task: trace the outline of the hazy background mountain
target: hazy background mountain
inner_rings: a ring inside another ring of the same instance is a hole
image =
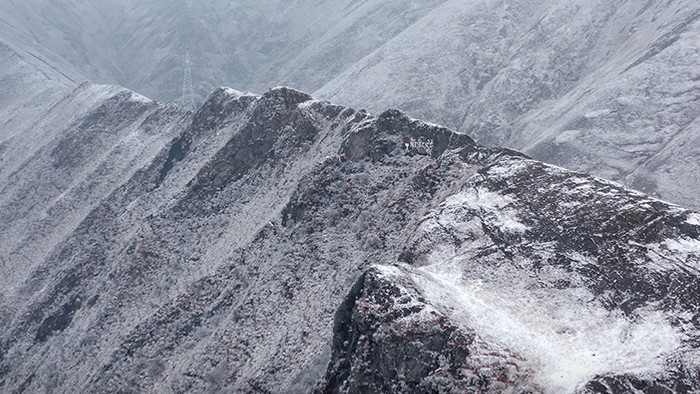
[[[352,105],[369,105],[370,109],[397,107],[468,133],[482,143],[517,148],[543,160],[606,177],[683,204],[698,207],[700,136],[698,117],[700,113],[700,10],[698,2],[594,1],[529,2],[451,1],[442,5],[319,90],[318,95]]]
[[[226,1],[90,1],[8,0],[0,4],[0,40],[38,67],[51,68],[63,80],[120,84],[160,101],[177,101],[181,94],[183,52],[189,46],[193,53],[195,90],[200,102],[215,86],[224,85],[244,90],[263,91],[278,84],[292,86],[336,102],[377,112],[396,107],[411,114],[467,133],[483,144],[512,147],[549,162],[599,175],[687,206],[700,207],[699,125],[700,59],[700,4],[691,0],[654,1],[552,0],[543,3],[529,0],[331,1],[304,0]]]
[[[178,101],[181,95],[183,54],[186,48],[191,48],[194,62],[193,78],[200,101],[217,86],[224,85],[261,92],[280,83],[291,84],[309,92],[318,89],[349,66],[396,35],[443,1],[328,1],[306,0],[284,1],[277,0],[247,1],[148,1],[57,2],[52,0],[7,1],[1,5],[2,39],[14,46],[58,66],[67,76],[74,80],[87,79],[101,83],[119,84],[161,101]]]

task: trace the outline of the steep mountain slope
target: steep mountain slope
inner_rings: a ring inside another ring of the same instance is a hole
[[[200,100],[216,86],[224,84],[260,91],[267,90],[281,81],[308,90],[315,90],[392,37],[444,0],[416,1],[346,1],[320,2],[315,0],[211,1],[194,0],[177,2],[162,0],[145,2],[133,0],[107,0],[99,2],[58,2],[47,0],[9,0],[0,4],[0,38],[37,57],[38,61],[54,64],[74,80],[88,80],[125,86],[162,101],[176,101],[181,97],[182,73],[182,57],[186,48],[190,47],[193,53],[195,90]]]
[[[224,88],[215,91],[193,117],[114,88],[83,85],[74,97],[96,96],[90,109],[70,121],[62,120],[52,151],[63,141],[86,141],[86,149],[64,150],[62,182],[83,182],[89,156],[112,144],[131,146],[123,132],[138,135],[133,160],[114,154],[103,155],[102,167],[114,170],[101,187],[71,200],[80,219],[36,239],[61,239],[32,256],[32,270],[14,254],[4,265],[0,328],[0,389],[9,391],[172,392],[283,392],[388,390],[393,392],[462,389],[500,391],[504,386],[550,392],[638,387],[649,393],[661,386],[697,388],[698,276],[700,253],[700,215],[600,180],[537,162],[511,150],[480,147],[464,134],[412,119],[396,110],[376,116],[323,102],[289,88],[276,88],[259,97]],[[21,211],[36,212],[17,198],[0,212],[0,228],[33,231],[37,221],[14,219]],[[15,178],[41,185],[47,167],[30,164],[18,169]],[[56,160],[46,148],[26,157],[28,164]],[[13,196],[22,189],[9,182]],[[47,191],[40,198],[56,198]]]
[[[696,185],[700,183],[697,142],[700,6],[693,0],[654,1],[554,0],[539,3],[531,0],[329,1],[304,0],[226,1],[146,1],[57,2],[46,0],[9,0],[0,5],[0,37],[36,63],[51,64],[71,79],[123,85],[160,100],[175,101],[181,97],[182,55],[186,46],[192,49],[195,61],[194,80],[198,102],[216,86],[223,84],[262,92],[278,84],[294,86],[334,102],[378,112],[392,107],[467,133],[484,145],[512,147],[548,162],[601,176],[685,206],[700,207]]]
[[[47,65],[39,68],[8,46],[0,45],[3,56],[1,82],[5,90],[0,105],[1,124],[0,133],[0,209],[3,213],[0,235],[0,266],[5,277],[0,286],[1,298],[12,292],[10,288],[22,282],[54,246],[61,243],[65,235],[73,231],[98,202],[108,195],[129,175],[149,162],[190,121],[186,113],[174,106],[165,106],[120,87],[86,83],[76,86],[64,75]]]
[[[1,143],[0,148],[3,152],[0,162],[0,210],[4,211],[0,241],[0,254],[4,264],[14,265],[16,269],[5,270],[6,280],[0,286],[15,285],[35,268],[34,263],[42,260],[53,246],[61,243],[66,234],[74,230],[90,211],[106,196],[113,192],[126,177],[145,165],[184,127],[187,116],[180,108],[163,106],[122,88],[90,84],[86,83],[75,89],[53,106],[36,121]]]
[[[29,124],[37,121],[36,113],[43,113],[69,91],[71,82],[45,64],[41,64],[36,68],[34,63],[21,56],[9,46],[0,41],[0,83],[3,93],[0,97],[0,144],[10,138],[20,130],[27,128]]]
[[[414,390],[418,392],[462,392],[478,389],[482,392],[635,392],[693,392],[697,390],[698,324],[698,217],[608,183],[522,159],[503,159],[485,168],[426,217],[412,235],[402,259],[414,266],[381,266],[371,269],[357,284],[336,317],[334,358],[327,376],[326,391],[378,392]]]
[[[679,203],[697,207],[698,175],[696,146],[680,142],[697,140],[698,98],[700,10],[696,1],[679,1],[659,3],[643,1],[553,1],[545,4],[524,0],[513,2],[476,1],[472,2],[450,1],[439,7],[320,89],[315,94],[347,105],[364,106],[369,109],[402,108],[415,115],[463,130],[484,144],[506,146],[524,151],[540,159],[626,183],[631,186]]]

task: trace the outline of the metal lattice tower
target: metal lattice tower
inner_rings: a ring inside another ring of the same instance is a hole
[[[182,92],[181,102],[181,106],[185,109],[189,111],[194,112],[195,108],[194,101],[194,97],[192,80],[191,69],[192,64],[191,59],[191,55],[188,47],[185,54],[184,67],[184,78]]]

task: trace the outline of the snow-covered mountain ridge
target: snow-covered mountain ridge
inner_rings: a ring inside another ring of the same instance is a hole
[[[182,55],[188,46],[194,54],[194,81],[198,101],[218,84],[261,91],[280,84],[296,87],[333,102],[379,113],[390,107],[467,133],[483,145],[511,147],[544,161],[617,181],[633,188],[691,208],[700,208],[700,192],[698,101],[700,10],[698,1],[598,0],[478,0],[248,1],[141,1],[58,2],[47,0],[9,0],[0,5],[0,39],[42,68],[52,68],[63,80],[87,80],[125,86],[159,100],[179,101],[182,90]]]
[[[118,88],[84,83],[40,117],[51,122],[2,142],[18,159],[2,162],[2,279],[0,285],[0,389],[8,391],[171,392],[366,392],[480,391],[485,392],[625,392],[692,391],[698,389],[700,215],[603,180],[542,163],[508,149],[479,147],[469,136],[389,110],[377,116],[326,102],[289,88],[275,88],[260,96],[218,88],[193,116]],[[48,135],[37,146],[37,135]]]
[[[551,2],[511,1],[454,1],[444,3],[314,93],[350,106],[363,106],[373,111],[399,107],[412,114],[466,132],[482,144],[511,147],[548,162],[600,176],[687,206],[697,207],[699,176],[697,164],[699,155],[698,100],[700,68],[700,5],[693,1],[652,2],[648,1],[555,1]]]
[[[700,208],[698,100],[700,52],[700,4],[694,0],[651,1],[647,0],[506,0],[407,0],[318,1],[314,0],[214,1],[166,1],[106,0],[98,2],[58,2],[47,0],[8,0],[0,4],[0,39],[41,68],[50,68],[64,79],[76,81],[87,80],[125,86],[159,100],[178,101],[182,91],[182,55],[188,46],[194,54],[194,81],[198,99],[219,85],[263,91],[279,84],[293,86],[340,104],[379,113],[390,107],[465,132],[482,144],[518,149],[540,160],[600,176],[687,207]]]

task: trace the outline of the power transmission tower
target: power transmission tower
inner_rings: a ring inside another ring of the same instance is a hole
[[[194,97],[192,80],[191,69],[192,64],[191,59],[191,55],[188,47],[185,54],[184,67],[184,79],[182,91],[181,104],[183,108],[189,111],[194,112],[195,108],[194,101]]]

